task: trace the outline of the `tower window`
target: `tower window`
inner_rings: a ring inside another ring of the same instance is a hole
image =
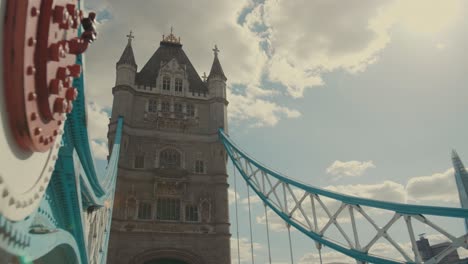
[[[180,155],[178,151],[174,149],[166,149],[160,153],[160,167],[165,168],[179,168],[180,166],[181,160]]]
[[[186,205],[185,210],[185,220],[189,222],[197,222],[199,221],[198,210],[198,206],[194,205]]]
[[[164,76],[163,79],[163,90],[168,90],[166,91],[170,90],[170,82],[171,80],[169,76]]]
[[[170,103],[168,102],[162,102],[161,106],[161,110],[164,112],[169,112],[170,110]]]
[[[140,219],[147,220],[152,218],[151,211],[151,203],[147,202],[141,202],[139,203],[138,214],[138,219]]]
[[[175,91],[178,92],[182,92],[183,84],[183,83],[182,79],[178,78],[176,78],[175,81]]]
[[[195,116],[195,109],[193,104],[187,104],[187,115],[192,117]]]
[[[136,155],[135,157],[134,164],[134,168],[144,168],[144,155]]]
[[[195,165],[195,173],[205,173],[204,162],[205,161],[200,160],[196,160]]]
[[[171,220],[173,221],[180,220],[180,199],[174,198],[169,198],[163,197],[165,198],[158,198],[157,203],[157,209],[156,218],[159,220]]]
[[[148,107],[148,112],[157,112],[157,101],[155,100],[149,100]]]

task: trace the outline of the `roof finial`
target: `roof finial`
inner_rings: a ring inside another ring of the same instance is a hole
[[[202,77],[204,82],[206,82],[207,79],[206,72],[204,72]]]
[[[126,35],[127,38],[128,36],[128,43],[131,44],[133,38],[135,38],[133,35],[133,33],[131,29],[129,35]]]
[[[214,56],[215,54],[216,58],[220,50],[218,48],[216,44],[215,45],[215,46],[213,50],[214,52]]]
[[[163,35],[163,39],[162,42],[167,42],[171,43],[180,44],[180,36],[179,38],[175,37],[175,35],[173,33],[173,29],[174,29],[172,25],[170,28],[170,34],[167,36]]]

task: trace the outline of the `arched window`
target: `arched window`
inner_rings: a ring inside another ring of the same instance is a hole
[[[170,82],[171,80],[169,76],[163,76],[163,81],[162,86],[163,90],[170,90]]]
[[[160,167],[163,168],[179,168],[181,165],[181,159],[180,154],[177,150],[173,149],[165,149],[167,150],[163,150],[160,154]]]

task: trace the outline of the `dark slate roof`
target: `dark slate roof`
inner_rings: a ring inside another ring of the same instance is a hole
[[[117,61],[117,65],[124,64],[128,64],[137,67],[137,65],[134,56],[133,50],[131,45],[131,41],[129,41],[122,54],[118,62]]]
[[[220,63],[217,55],[216,54],[208,77],[208,78],[216,76],[223,78],[226,82],[227,79],[224,73]]]
[[[206,92],[208,91],[205,83],[203,82],[183,50],[181,44],[161,41],[160,46],[137,75],[136,76],[136,85],[154,86],[156,83],[156,79],[160,69],[161,63],[162,62],[166,63],[175,58],[180,65],[186,65],[186,71],[188,80],[190,84],[190,91],[195,92]]]

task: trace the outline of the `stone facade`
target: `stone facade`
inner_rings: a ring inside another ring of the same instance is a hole
[[[181,263],[194,264],[230,264],[230,240],[228,206],[228,190],[226,166],[227,157],[216,131],[221,127],[227,130],[226,80],[217,56],[217,48],[210,76],[201,79],[186,56],[178,39],[172,33],[161,41],[160,46],[144,67],[138,72],[133,53],[130,34],[128,44],[117,64],[116,86],[112,89],[114,98],[108,136],[110,146],[112,146],[117,118],[123,115],[124,124],[108,255],[108,263],[117,264]]]

